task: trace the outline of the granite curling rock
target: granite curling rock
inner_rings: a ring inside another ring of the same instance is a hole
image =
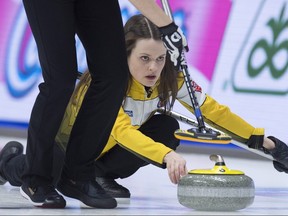
[[[255,188],[253,180],[248,176],[245,175],[242,171],[236,170],[231,170],[227,168],[222,157],[218,155],[211,155],[210,159],[215,162],[215,166],[210,170],[192,170],[186,175],[181,178],[178,184],[177,198],[180,204],[186,207],[202,211],[233,211],[243,209],[249,206],[254,202],[255,192]]]

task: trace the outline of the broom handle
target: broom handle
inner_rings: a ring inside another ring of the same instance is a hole
[[[198,101],[192,86],[190,76],[187,65],[181,65],[181,68],[183,72],[184,76],[185,83],[187,88],[192,105],[192,106],[194,110],[194,114],[197,120],[198,124],[198,128],[202,133],[206,133],[204,120],[202,114]],[[172,11],[169,4],[168,0],[161,0],[161,2],[164,12],[169,16],[171,20],[175,20],[174,19],[172,15]],[[182,51],[183,58],[185,58],[184,51]]]
[[[170,11],[172,11],[169,4],[168,0],[161,0],[161,2],[164,12],[165,10],[166,15],[168,15],[172,21],[173,19],[174,21],[173,15],[172,17],[172,12]]]

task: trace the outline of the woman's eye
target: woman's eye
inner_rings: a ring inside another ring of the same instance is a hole
[[[165,60],[165,57],[158,57],[157,60],[158,61],[160,62]]]
[[[140,58],[144,61],[148,61],[149,59],[150,58],[146,56],[143,56]]]

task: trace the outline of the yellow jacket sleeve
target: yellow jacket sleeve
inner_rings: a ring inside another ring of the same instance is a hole
[[[216,128],[231,135],[235,140],[246,143],[252,135],[264,135],[264,128],[256,128],[254,127],[242,118],[231,111],[229,107],[220,104],[216,102],[213,98],[206,94],[206,98],[203,105],[201,106],[201,110],[205,119],[204,121]]]
[[[205,122],[209,124],[209,125],[226,133],[236,140],[243,143],[247,143],[250,137],[253,135],[259,136],[259,140],[264,134],[264,128],[256,128],[254,127],[242,118],[231,111],[229,107],[220,104],[211,97],[206,94],[205,100],[200,108]],[[193,112],[193,108],[186,103],[181,102],[187,109]]]
[[[172,150],[161,143],[156,142],[149,137],[140,132],[136,126],[132,126],[130,121],[130,117],[125,113],[122,107],[121,107],[117,117],[116,121],[112,130],[111,135],[116,141],[122,147],[138,156],[147,161],[157,166],[162,167],[164,166],[163,159],[166,154]]]

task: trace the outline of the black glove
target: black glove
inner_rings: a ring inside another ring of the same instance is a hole
[[[164,45],[168,51],[170,55],[170,58],[176,68],[179,69],[180,65],[187,65],[184,56],[182,52],[183,48],[188,52],[187,40],[182,31],[173,21],[172,23],[166,26],[162,27],[159,28],[160,31],[162,35],[162,40],[164,43]]]
[[[267,149],[263,152],[271,154],[274,160],[273,163],[275,169],[280,172],[284,172],[288,173],[288,147],[285,143],[278,139],[272,136],[268,136],[267,138],[271,139],[275,144],[275,148],[270,150]]]
[[[274,168],[278,171],[280,172],[284,172],[288,174],[288,167],[284,166],[283,164],[279,162],[274,160],[273,163]]]

